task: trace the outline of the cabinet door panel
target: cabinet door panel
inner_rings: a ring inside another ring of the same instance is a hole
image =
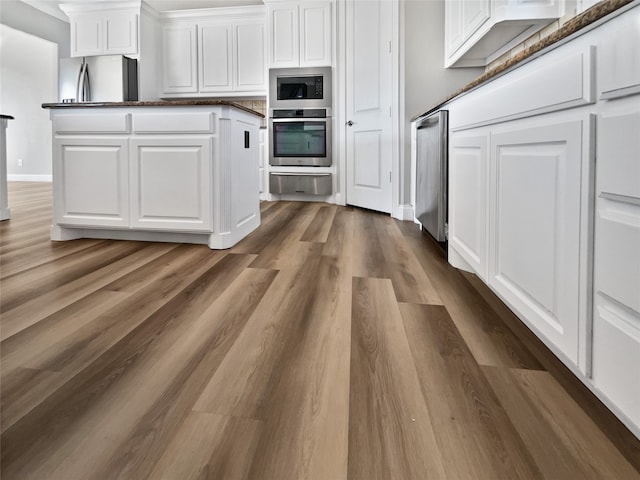
[[[197,56],[196,25],[186,25],[164,26],[162,32],[163,82],[163,93],[194,93],[198,92],[197,71]]]
[[[211,178],[211,137],[182,137],[138,139],[132,141],[131,164],[131,192],[132,228],[186,231],[212,231]]]
[[[103,33],[102,16],[98,14],[86,14],[71,19],[70,31],[71,39],[71,46],[70,48],[72,57],[101,55],[103,52]]]
[[[487,272],[486,238],[487,234],[487,175],[488,159],[487,155],[489,134],[469,136],[464,134],[452,134],[450,138],[449,179],[449,243],[471,266],[481,278],[486,280]]]
[[[576,121],[549,126],[518,129],[492,135],[492,181],[491,233],[492,259],[490,263],[489,282],[528,323],[572,361],[578,363],[578,331],[580,302],[586,294],[579,289],[580,255],[581,180],[583,151],[583,122]]]
[[[127,139],[101,138],[71,138],[59,137],[54,140],[54,175],[58,179],[54,193],[54,223],[65,225],[79,225],[113,227],[127,227],[129,222],[128,213],[128,143]]]
[[[300,7],[300,67],[315,66],[322,66],[331,65],[331,6],[329,2],[301,2]]]
[[[235,25],[236,76],[235,91],[256,91],[254,90],[266,91],[266,78],[264,44],[264,23],[249,23]]]
[[[105,15],[103,24],[104,28],[104,54],[136,54],[138,50],[137,40],[138,36],[138,16],[133,13],[110,13]]]
[[[299,27],[298,8],[296,4],[288,4],[284,6],[269,6],[270,26],[270,67],[294,67],[299,65]]]
[[[462,24],[464,38],[465,40],[472,36],[490,17],[490,0],[471,0],[462,2],[463,26]]]
[[[231,25],[221,24],[205,25],[199,27],[199,37],[200,41],[199,58],[200,70],[199,68],[200,92],[229,91],[233,89],[232,70],[232,29]]]

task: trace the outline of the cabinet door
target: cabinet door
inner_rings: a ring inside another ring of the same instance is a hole
[[[264,40],[264,22],[253,23],[240,23],[235,25],[235,62],[236,66],[235,85],[235,91],[262,91],[266,92],[266,74]]]
[[[299,19],[298,6],[297,2],[287,2],[280,5],[269,5],[269,37],[270,65],[272,68],[279,67],[295,67],[299,66]]]
[[[167,94],[178,93],[194,93],[198,92],[197,65],[197,41],[195,24],[186,24],[182,25],[165,25],[162,29],[162,55],[163,93]]]
[[[299,22],[300,30],[300,67],[315,66],[326,66],[331,65],[331,6],[330,2],[301,2],[299,9],[300,18]]]
[[[487,232],[488,212],[487,205],[488,201],[487,194],[488,147],[489,137],[488,133],[484,134],[462,132],[451,134],[449,143],[449,245],[464,258],[480,277],[486,281],[487,277]]]
[[[70,37],[71,35],[70,56],[72,57],[101,55],[103,52],[103,26],[101,14],[84,14],[82,15],[74,16],[70,18]]]
[[[69,138],[60,136],[54,139],[54,150],[53,167],[56,180],[54,192],[54,223],[62,225],[83,225],[97,227],[127,228],[129,224],[128,183],[128,139],[108,137],[104,138]]]
[[[464,40],[466,40],[472,36],[490,17],[490,0],[471,0],[471,1],[462,1],[462,12],[463,24],[462,22],[463,36]]]
[[[462,10],[462,0],[447,0],[445,3],[445,56],[447,57],[453,54],[462,44],[464,40]]]
[[[210,24],[199,25],[199,88],[200,92],[212,92],[229,91],[233,90],[233,74],[232,62],[233,58],[232,35],[233,27],[229,24],[216,23]]]
[[[179,136],[163,138],[154,137],[133,140],[131,150],[131,228],[152,230],[193,231],[212,232],[212,196],[211,145],[213,136]]]
[[[581,182],[583,156],[590,158],[586,146],[589,134],[586,121],[576,121],[546,125],[529,122],[519,128],[513,127],[491,136],[492,157],[491,161],[489,283],[537,334],[543,337],[572,362],[578,365],[579,315],[581,302],[585,301],[586,291],[580,288],[580,275],[587,267],[581,268]]]
[[[628,97],[627,104],[617,103],[607,105],[608,110],[598,116],[597,141],[596,208],[594,251],[594,314],[593,337],[593,380],[596,387],[602,392],[636,425],[640,426],[640,341],[640,145],[637,135],[640,130],[640,96]]]
[[[104,40],[104,54],[134,54],[138,53],[138,15],[134,13],[108,13],[103,16]]]

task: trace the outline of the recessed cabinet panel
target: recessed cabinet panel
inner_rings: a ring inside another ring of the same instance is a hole
[[[298,10],[297,5],[291,5],[284,7],[274,7],[270,10],[271,32],[270,62],[271,66],[285,67],[298,66],[299,60],[299,35]]]
[[[102,16],[98,14],[86,14],[70,19],[71,25],[71,56],[90,56],[103,54],[103,33]]]
[[[598,51],[600,89],[601,99],[611,99],[635,93],[640,93],[640,12],[635,12],[619,18],[616,25],[617,35],[602,35],[601,45]]]
[[[200,72],[200,91],[203,92],[229,90],[233,90],[232,67],[232,26],[227,24],[220,24],[206,25],[199,25],[200,46],[199,55]]]
[[[489,138],[488,134],[479,135],[453,134],[449,140],[450,149],[449,164],[449,244],[467,261],[480,277],[486,280],[487,270],[486,238],[487,234],[487,171],[488,159],[487,155]]]
[[[323,65],[329,65],[331,57],[331,37],[329,33],[331,32],[331,10],[327,3],[302,2],[300,6],[300,67]]]
[[[549,340],[573,362],[578,364],[578,334],[580,295],[579,287],[580,253],[581,180],[582,150],[582,122],[576,121],[549,126],[518,129],[492,135],[492,149],[494,153],[491,178],[494,182],[491,192],[490,244],[494,250],[489,272],[489,283],[541,334]]]
[[[124,139],[105,138],[101,139],[69,138],[56,138],[54,142],[55,168],[54,174],[58,180],[54,194],[54,200],[56,204],[54,223],[65,225],[84,225],[96,227],[128,227],[128,150],[128,141]]]
[[[163,89],[165,93],[194,93],[198,92],[197,71],[197,55],[196,24],[191,24],[164,26],[162,32],[163,83]]]
[[[636,105],[635,110],[603,114],[598,117],[598,128],[597,157],[606,161],[598,162],[598,188],[601,192],[632,197],[640,199],[640,98],[635,98]]]
[[[185,231],[212,231],[212,200],[210,188],[211,180],[210,137],[196,138],[166,137],[162,139],[154,138],[147,141],[137,139],[132,141],[131,184],[131,205],[132,213],[131,224],[132,228],[154,229]]]
[[[595,301],[593,339],[593,381],[596,388],[605,394],[633,424],[640,425],[640,317],[637,311],[633,312],[597,294]]]
[[[137,38],[138,40],[138,17],[136,14],[124,13],[109,13],[104,16],[103,24],[104,26],[104,54],[130,54],[138,51]]]
[[[247,91],[266,90],[266,78],[264,44],[264,23],[248,23],[235,25],[236,59],[236,74],[235,91]]]

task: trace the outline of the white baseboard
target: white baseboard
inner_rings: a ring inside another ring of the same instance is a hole
[[[52,182],[52,174],[46,175],[42,175],[20,174],[7,174],[7,181],[22,182]]]
[[[414,221],[414,210],[412,205],[408,204],[400,204],[395,212],[397,215],[395,218],[402,221]]]

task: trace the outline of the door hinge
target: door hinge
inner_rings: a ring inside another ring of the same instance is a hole
[[[393,172],[389,171],[389,181],[391,184],[392,180],[392,173]]]
[[[389,53],[392,53],[392,43],[390,40],[388,43],[389,51]]]

